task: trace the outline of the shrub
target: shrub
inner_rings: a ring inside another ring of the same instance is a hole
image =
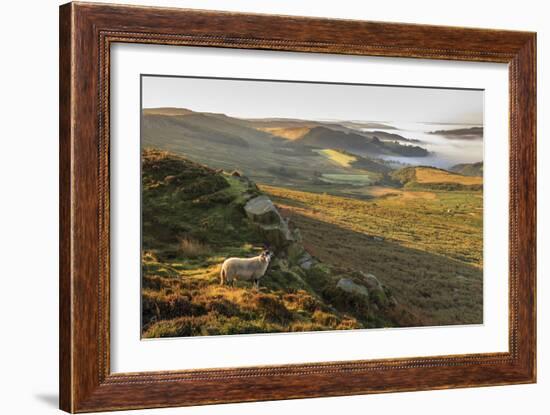
[[[171,320],[160,321],[160,322],[154,324],[146,330],[143,336],[147,338],[172,337],[202,335],[202,329],[208,321],[208,316],[200,316],[198,317],[182,317]]]
[[[202,243],[196,240],[189,237],[185,237],[180,240],[179,248],[182,255],[189,258],[194,258],[202,256],[209,255],[211,251],[208,245]]]
[[[209,313],[213,313],[229,317],[240,316],[240,310],[238,305],[224,298],[217,299],[213,299],[203,305]]]
[[[142,294],[142,313],[144,326],[156,320],[164,320],[184,316],[197,316],[207,313],[204,305],[192,302],[188,297],[175,294],[169,289],[164,291],[144,291]]]
[[[270,322],[284,324],[288,322],[292,319],[292,313],[288,310],[280,299],[274,295],[259,294],[252,299],[252,305],[262,316],[266,320]]]
[[[298,310],[302,310],[307,312],[312,313],[318,309],[321,309],[325,306],[307,292],[303,290],[299,290],[295,293],[284,294],[284,300],[294,304]]]
[[[327,326],[333,328],[338,326],[339,320],[334,314],[324,312],[320,310],[316,310],[313,314],[312,318],[314,322],[318,323],[324,326]]]

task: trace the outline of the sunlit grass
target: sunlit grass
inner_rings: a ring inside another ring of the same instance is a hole
[[[420,167],[416,169],[416,181],[419,183],[455,183],[465,185],[478,185],[483,183],[483,178],[475,176],[466,176],[455,174],[445,171],[437,169]]]
[[[325,156],[337,164],[344,167],[351,167],[352,163],[357,161],[357,157],[353,156],[353,155],[336,150],[330,149],[317,150],[318,153]]]

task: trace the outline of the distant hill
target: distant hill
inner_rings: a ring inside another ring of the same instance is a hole
[[[360,128],[363,129],[376,129],[391,130],[395,130],[398,129],[388,124],[383,123],[379,122],[374,122],[352,121],[345,121],[341,123],[341,124],[348,127],[356,129]]]
[[[453,172],[461,174],[467,176],[478,176],[483,177],[483,162],[477,162],[475,163],[467,163],[459,164],[452,166],[449,170]]]
[[[177,113],[146,110],[143,114],[142,123],[142,131],[147,144],[154,144],[154,140],[175,141],[179,139],[206,141],[212,143],[244,147],[252,145],[258,140],[271,140],[272,136],[234,121],[229,117],[222,116],[215,114],[188,112],[179,114]]]
[[[331,122],[325,123],[314,121],[291,119],[241,119],[217,113],[197,112],[183,108],[149,108],[142,111],[142,128],[145,145],[160,146],[170,141],[170,150],[174,147],[176,141],[185,138],[191,147],[204,147],[210,144],[243,147],[262,147],[266,144],[283,146],[290,140],[297,144],[318,148],[340,148],[345,150],[366,153],[416,157],[426,156],[429,152],[420,146],[402,145],[398,142],[410,142],[414,141],[398,135],[382,131],[370,132],[358,132],[339,124]]]
[[[334,134],[325,143],[329,148],[318,147],[297,143],[304,137],[311,133],[312,129],[326,127],[298,127],[291,131],[295,139],[283,138],[272,133],[290,134],[284,126],[283,132],[279,133],[278,127],[262,127],[265,131],[245,120],[229,117],[223,114],[194,112],[187,109],[156,108],[143,110],[141,134],[142,147],[153,147],[178,154],[184,154],[190,159],[216,169],[223,169],[229,171],[237,170],[259,183],[281,186],[289,186],[312,189],[315,191],[347,194],[350,188],[356,188],[360,182],[347,183],[349,177],[360,179],[362,184],[367,182],[371,184],[378,183],[389,169],[385,162],[372,160],[366,150],[371,149],[374,155],[384,152],[391,154],[400,154],[399,150],[408,150],[407,146],[402,146],[394,142],[384,142],[359,135],[352,136],[361,149],[354,157],[355,162],[348,166],[336,163],[331,158],[318,152],[331,149],[335,146],[346,146],[346,141],[339,141],[337,137],[350,138],[345,132],[326,129],[327,133]],[[339,150],[350,152],[348,146]]]
[[[386,141],[394,141],[410,143],[421,143],[421,140],[408,138],[402,136],[398,134],[393,133],[389,133],[384,131],[374,130],[376,131],[369,132],[365,132],[364,134],[379,138],[380,139]]]
[[[325,149],[323,150],[319,150],[319,153],[324,155],[332,161],[345,167],[349,167],[366,170],[370,172],[381,173],[387,173],[393,170],[392,168],[382,162],[374,160],[344,151],[340,149]]]
[[[428,156],[428,151],[422,147],[407,145],[402,145],[397,142],[388,142],[380,140],[377,136],[367,137],[358,133],[350,132],[336,131],[325,127],[314,127],[302,136],[293,140],[293,144],[305,145],[318,148],[337,148],[353,152],[362,152],[377,155],[383,154],[416,157]]]
[[[480,177],[467,176],[428,166],[417,166],[413,167],[408,167],[395,171],[390,174],[391,178],[407,188],[424,188],[444,190],[481,190],[483,185],[483,179]]]
[[[177,116],[188,115],[194,113],[194,112],[190,110],[185,108],[165,107],[160,107],[158,108],[149,108],[143,109],[143,115],[156,115],[173,116]]]
[[[337,131],[324,127],[316,127],[311,129],[304,135],[293,141],[298,144],[306,145],[318,148],[341,148],[346,150],[367,151],[378,153],[381,149],[367,140],[362,135]]]
[[[258,130],[264,131],[275,136],[286,139],[290,140],[294,140],[302,138],[306,134],[312,129],[310,127],[302,126],[296,127],[286,127],[288,128],[280,127],[259,127]]]
[[[483,127],[472,127],[468,128],[463,128],[448,130],[438,130],[430,132],[430,134],[442,135],[448,138],[453,139],[451,138],[460,139],[481,139],[483,136]]]
[[[421,143],[421,140],[407,138],[395,133],[390,133],[386,131],[377,130],[371,131],[362,131],[361,128],[365,128],[356,123],[343,121],[338,123],[301,120],[288,120],[274,119],[271,121],[268,119],[260,120],[248,120],[252,125],[259,130],[264,131],[279,137],[291,140],[295,140],[302,137],[315,127],[320,127],[327,128],[333,131],[338,131],[349,134],[350,133],[366,137],[370,139],[377,138],[383,141],[394,141],[408,143]],[[392,127],[386,127],[380,124],[372,124],[369,128],[396,129]]]
[[[396,140],[387,141],[369,133],[357,133],[346,127],[329,123],[320,126],[317,121],[279,119],[254,121],[232,117],[217,113],[197,112],[182,108],[149,108],[142,111],[141,136],[142,147],[152,147],[180,154],[184,154],[191,159],[217,169],[237,170],[259,183],[281,186],[292,186],[310,189],[312,185],[318,191],[344,194],[346,190],[340,182],[351,177],[360,178],[363,185],[367,179],[370,184],[377,183],[388,170],[388,164],[375,159],[385,155],[422,157],[429,153],[421,146],[403,145]],[[335,149],[355,155],[356,161],[348,166],[338,164],[318,151]],[[335,176],[340,179],[337,184],[332,183]],[[348,187],[357,188],[358,183],[354,183]]]
[[[170,136],[180,135],[188,139],[196,139],[234,146],[252,146],[261,141],[269,141],[282,143],[286,140],[291,140],[299,144],[320,148],[341,148],[345,150],[410,157],[423,157],[429,153],[423,148],[418,146],[403,145],[399,142],[417,143],[418,141],[383,131],[374,131],[362,132],[346,127],[343,123],[293,119],[270,118],[264,119],[241,119],[217,113],[197,112],[184,108],[163,107],[143,109],[143,125],[146,135],[152,137],[147,132],[152,127],[162,127],[161,135]],[[155,145],[150,139],[146,144]]]

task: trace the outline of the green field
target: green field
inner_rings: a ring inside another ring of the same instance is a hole
[[[371,175],[365,174],[322,174],[320,179],[328,183],[340,184],[356,186],[363,186],[368,185],[373,183],[373,179]]]
[[[318,150],[317,153],[325,156],[334,162],[338,165],[345,167],[352,167],[353,163],[357,161],[357,157],[353,155],[343,153],[343,152],[331,149],[325,149],[321,150]]]

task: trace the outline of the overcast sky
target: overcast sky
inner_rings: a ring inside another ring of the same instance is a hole
[[[222,113],[235,117],[248,118],[280,117],[319,120],[346,120],[483,124],[483,91],[475,90],[440,89],[408,87],[308,83],[296,82],[284,82],[171,77],[142,76],[142,108],[169,107],[187,108],[196,111]]]

